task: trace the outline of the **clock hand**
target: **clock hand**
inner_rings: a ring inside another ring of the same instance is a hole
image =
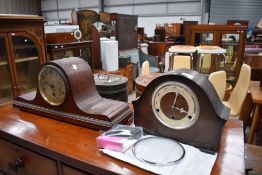
[[[188,113],[188,111],[186,111],[182,108],[174,107],[176,109],[180,111],[180,113]]]
[[[177,98],[179,94],[180,93],[176,93],[176,95],[172,105],[171,106],[173,109],[175,106],[175,105]]]

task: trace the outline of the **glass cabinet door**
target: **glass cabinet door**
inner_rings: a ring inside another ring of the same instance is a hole
[[[16,74],[17,84],[18,94],[21,95],[32,91],[36,89],[37,83],[37,76],[40,65],[38,57],[38,51],[32,40],[26,37],[22,36],[12,36],[14,59],[14,60],[16,68]]]
[[[239,47],[239,34],[235,34],[234,33],[230,34],[223,34],[221,35],[222,37],[220,41],[221,43],[221,48],[222,46],[225,50],[226,48],[225,61],[225,66],[224,63],[221,63],[221,67],[224,67],[224,69],[227,73],[227,79],[229,82],[233,82],[235,81],[236,71],[236,66]]]
[[[202,32],[200,33],[196,33],[195,35],[195,39],[194,43],[196,43],[193,45],[197,46],[202,45],[212,45],[213,43],[213,33],[207,32]]]
[[[2,104],[8,101],[12,100],[13,96],[12,89],[11,77],[9,68],[8,61],[6,41],[6,37],[0,35],[0,104]]]

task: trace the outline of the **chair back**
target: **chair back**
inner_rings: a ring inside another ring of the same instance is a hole
[[[226,72],[224,71],[219,71],[215,72],[212,72],[209,76],[209,80],[215,89],[221,101],[222,100],[223,100],[225,95],[226,85]]]
[[[142,65],[142,75],[148,75],[150,73],[149,70],[149,61],[144,61]]]
[[[243,64],[241,68],[239,76],[236,84],[228,100],[228,104],[231,106],[231,110],[234,110],[229,114],[234,116],[239,115],[240,112],[244,101],[248,91],[251,77],[251,69],[249,65],[245,64]]]
[[[180,55],[176,55],[175,57],[174,55],[173,61],[174,59],[173,64],[173,69],[184,68],[190,69],[191,61],[191,57],[189,56]]]
[[[202,59],[203,64],[202,62],[202,68],[201,66],[201,62],[199,62],[199,66],[201,70],[201,73],[209,73],[210,71],[211,63],[212,57],[211,59],[211,54],[204,54],[203,59],[202,57],[203,61]]]

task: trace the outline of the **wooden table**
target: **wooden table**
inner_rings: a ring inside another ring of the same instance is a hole
[[[142,93],[147,85],[153,80],[163,74],[161,73],[152,73],[154,74],[143,75],[136,78],[135,81],[136,97],[139,97]]]
[[[17,174],[25,174],[30,175],[34,174],[43,175],[41,174],[77,175],[90,173],[100,175],[122,174],[129,175],[148,175],[152,173],[106,155],[102,153],[96,145],[96,139],[100,134],[100,132],[86,128],[67,123],[14,109],[10,104],[8,104],[0,107],[0,146],[1,150],[0,159],[0,174],[3,172],[13,172],[8,174],[15,174],[8,165],[8,162],[15,163],[19,163],[17,158],[20,158],[25,167],[18,169]],[[211,174],[244,174],[244,145],[243,126],[241,121],[237,120],[228,120],[223,129],[220,144],[218,157],[213,167]],[[8,152],[1,149],[5,148]]]
[[[259,107],[262,103],[262,90],[260,86],[260,82],[258,81],[251,81],[250,84],[250,90],[253,104],[255,105],[255,111],[253,115],[253,118],[249,134],[247,143],[252,144],[254,139],[255,133],[258,127],[259,122],[261,118],[260,114]]]
[[[260,146],[253,145],[249,144],[245,144],[245,166],[246,170],[251,170],[258,173],[262,174],[262,165],[261,167],[262,161],[262,147]]]
[[[107,71],[99,69],[95,69],[94,72],[94,73],[101,74],[113,74],[120,75],[126,77],[127,77],[128,81],[128,93],[131,93],[133,89],[132,71],[133,67],[132,69],[132,64],[128,64],[127,66],[123,67],[122,67],[119,69],[115,71]]]

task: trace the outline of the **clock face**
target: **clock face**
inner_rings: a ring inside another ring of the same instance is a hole
[[[152,109],[155,115],[160,122],[166,126],[175,129],[185,129],[195,124],[198,118],[200,106],[199,108],[199,102],[194,92],[187,86],[182,83],[173,81],[169,81],[159,85],[154,91],[152,97]]]
[[[66,96],[66,86],[65,81],[62,76],[62,73],[52,66],[44,66],[40,71],[38,77],[38,85],[39,91],[44,100],[48,103],[52,105],[57,106],[61,104],[64,100]]]

